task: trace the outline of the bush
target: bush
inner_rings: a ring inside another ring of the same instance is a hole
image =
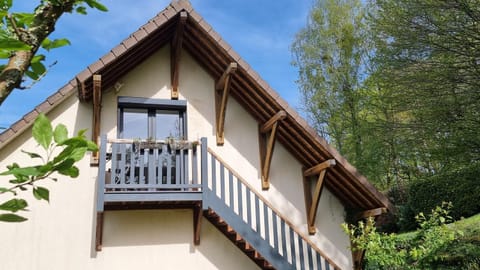
[[[462,217],[469,217],[480,212],[480,164],[476,163],[468,167],[458,170],[435,175],[415,182],[411,184],[408,190],[408,199],[406,205],[404,205],[399,217],[401,230],[408,230],[415,226],[414,213],[425,212],[429,212],[442,202],[447,201],[452,202],[453,208],[450,214],[456,221]]]

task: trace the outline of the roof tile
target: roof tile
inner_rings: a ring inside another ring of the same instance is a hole
[[[171,6],[168,7],[162,12],[167,19],[169,19],[176,15],[177,13],[173,7]]]
[[[27,122],[29,123],[36,119],[36,117],[40,114],[35,110],[33,110],[31,111],[25,115],[24,115],[23,119]]]
[[[209,33],[212,38],[217,42],[221,40],[221,39],[223,40],[219,34],[213,29],[211,29]],[[225,40],[224,43],[226,43]]]
[[[200,23],[203,19],[201,15],[199,14],[194,10],[192,10],[189,15],[190,15],[190,17],[194,19],[197,23]]]
[[[148,23],[143,26],[143,28],[147,34],[149,34],[153,32],[158,29],[158,28],[154,21],[149,21]]]
[[[177,12],[181,12],[179,11],[183,10],[183,5],[178,1],[172,1],[170,4],[170,6]]]
[[[155,18],[154,17],[152,21],[158,26],[156,27],[159,27],[164,24],[167,20],[168,19],[164,16],[163,12],[161,13],[159,13]]]
[[[206,22],[205,20],[201,20],[199,23],[199,24],[204,31],[208,33],[208,31],[209,33],[212,29],[211,25]]]
[[[219,40],[219,45],[226,51],[224,52],[228,52],[231,48],[231,47],[227,42],[222,39]]]
[[[254,70],[253,69],[249,69],[247,72],[250,77],[252,77],[253,80],[257,80],[259,78],[259,74]]]
[[[56,92],[49,97],[48,96],[47,100],[51,105],[53,105],[63,98],[63,97],[60,93],[60,92],[56,91],[58,92]]]
[[[84,81],[92,75],[92,74],[88,68],[85,69],[76,75],[76,77],[77,77],[79,81],[83,82]]]
[[[125,46],[122,44],[124,43],[120,44],[119,45],[112,49],[112,53],[117,57],[118,57],[123,54],[126,50]]]
[[[89,66],[88,65],[88,69],[92,72],[90,73],[94,74],[101,70],[104,66],[103,62],[100,60],[98,60]]]
[[[116,59],[115,55],[111,52],[108,52],[108,53],[101,57],[100,59],[106,67],[106,65],[107,65]]]
[[[10,127],[15,133],[16,133],[25,127],[28,124],[23,118],[19,120]]]
[[[135,40],[139,41],[146,37],[147,36],[147,32],[143,29],[141,29],[137,30],[134,34],[133,32],[133,36],[137,39]]]
[[[122,43],[125,47],[127,50],[132,47],[136,44],[137,44],[137,41],[134,36],[131,36],[129,37],[122,42]]]
[[[39,113],[43,112],[44,113],[48,112],[51,108],[51,105],[46,101],[43,102],[36,107],[35,108]]]
[[[193,8],[190,2],[186,0],[179,0],[178,2],[187,12],[191,12],[193,9]]]
[[[242,58],[240,56],[232,47],[228,52],[231,57],[232,57],[235,62],[236,62],[240,59]]]
[[[243,58],[240,58],[237,62],[239,67],[244,68],[242,69],[246,72],[248,72],[248,70],[252,68],[251,67]]]
[[[65,96],[69,94],[70,94],[70,92],[74,91],[75,87],[76,86],[74,86],[69,83],[65,85],[58,91],[64,96]]]
[[[0,142],[2,142],[2,143],[6,141],[10,138],[14,136],[15,134],[15,132],[10,128],[4,131],[0,134]]]

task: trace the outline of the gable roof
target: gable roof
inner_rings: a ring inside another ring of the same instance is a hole
[[[325,183],[326,187],[341,200],[346,207],[361,210],[366,210],[385,207],[393,211],[393,207],[385,195],[381,193],[344,158],[309,126],[306,121],[275,92],[192,7],[187,0],[171,1],[169,6],[98,60],[79,73],[76,77],[15,123],[0,135],[0,150],[10,141],[29,127],[39,113],[46,113],[70,96],[77,92],[79,99],[83,102],[91,102],[93,89],[93,74],[102,74],[102,89],[107,89],[113,86],[116,81],[160,48],[172,41],[181,11],[186,11],[188,15],[185,25],[182,46],[213,78],[219,78],[231,62],[237,62],[237,70],[232,76],[230,94],[260,123],[264,123],[281,110],[287,111],[287,116],[278,127],[277,140],[307,168],[314,166],[328,159],[335,159],[337,164],[328,170]]]

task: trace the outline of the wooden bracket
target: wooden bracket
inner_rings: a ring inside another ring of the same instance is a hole
[[[185,11],[181,11],[179,15],[179,19],[172,42],[171,47],[171,86],[172,84],[171,97],[173,99],[178,99],[179,70],[179,64],[181,55],[184,32],[185,25],[189,14]]]
[[[95,249],[96,251],[100,251],[102,250],[103,236],[103,230],[104,216],[104,212],[97,212],[96,222],[96,226]]]
[[[101,75],[93,75],[93,113],[92,136],[92,141],[96,143],[98,147],[100,145],[99,140],[100,133],[101,117],[101,110],[102,88],[101,90],[102,80]],[[98,166],[99,151],[92,153],[91,165]]]
[[[377,208],[364,211],[359,213],[355,216],[355,220],[359,220],[371,217],[375,217],[383,214],[387,212],[387,208],[383,207],[379,207],[381,208]]]
[[[269,178],[270,167],[274,149],[277,128],[280,121],[286,118],[287,115],[285,111],[281,110],[282,111],[277,112],[274,116],[265,123],[259,127],[259,144],[260,154],[261,168],[262,174],[261,172],[262,190],[268,190],[270,185]]]
[[[201,230],[202,212],[202,204],[200,203],[196,203],[194,206],[193,211],[194,229],[194,245],[200,245],[200,236]]]
[[[230,87],[231,75],[236,71],[237,67],[237,63],[233,62],[229,64],[229,65],[216,83],[215,86],[215,96],[216,118],[216,131],[217,145],[224,145],[224,129],[225,115],[227,103]]]
[[[86,97],[85,98],[86,94],[86,88],[85,83],[84,81],[80,81],[78,77],[75,77],[75,79],[77,83],[77,88],[78,88],[80,93],[79,95],[83,101],[84,101]]]
[[[316,216],[321,195],[324,185],[324,179],[326,174],[326,170],[336,164],[335,159],[331,159],[323,162],[311,168],[304,170],[303,175],[303,180],[305,200],[306,209],[308,230],[309,234],[313,235],[316,231],[315,224]],[[309,180],[310,176],[318,175],[318,180],[313,190],[313,196],[312,193],[312,185]]]

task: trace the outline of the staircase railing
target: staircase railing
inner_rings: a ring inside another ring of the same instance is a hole
[[[250,187],[246,182],[211,151],[202,147],[202,167],[203,203],[204,210],[211,209],[221,217],[268,261],[277,269],[339,269],[339,268],[298,231],[265,200]],[[206,141],[202,141],[202,145],[206,145]]]

